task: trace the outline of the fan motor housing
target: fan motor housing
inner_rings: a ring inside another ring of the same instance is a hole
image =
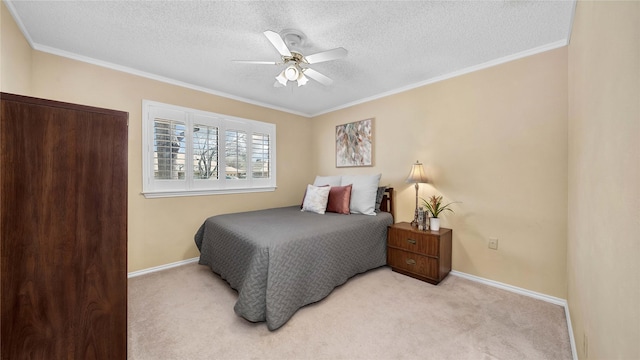
[[[306,64],[307,62],[303,55],[300,53],[293,51],[291,51],[291,57],[284,56],[282,60],[286,63],[291,61],[296,63],[297,64],[304,63]]]

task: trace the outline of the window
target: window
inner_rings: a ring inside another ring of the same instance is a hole
[[[226,193],[273,191],[276,186],[275,161],[275,150],[276,128],[273,124],[212,113],[144,100],[143,106],[143,194],[147,197],[187,196]]]

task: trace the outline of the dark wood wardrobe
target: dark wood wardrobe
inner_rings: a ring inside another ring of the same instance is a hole
[[[127,339],[127,155],[128,113],[8,94],[0,92],[0,182],[1,334],[0,351],[2,360],[37,359],[126,359]]]

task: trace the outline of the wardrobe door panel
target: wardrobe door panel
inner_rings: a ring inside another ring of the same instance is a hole
[[[127,172],[127,113],[2,94],[0,151],[1,213],[0,217],[2,289],[2,359],[126,359],[126,300]]]

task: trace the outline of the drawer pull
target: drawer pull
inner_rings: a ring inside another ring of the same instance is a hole
[[[416,263],[416,261],[412,259],[406,259],[406,263],[409,265],[415,265]]]
[[[407,239],[407,242],[414,245],[416,244],[416,240],[412,239]]]

